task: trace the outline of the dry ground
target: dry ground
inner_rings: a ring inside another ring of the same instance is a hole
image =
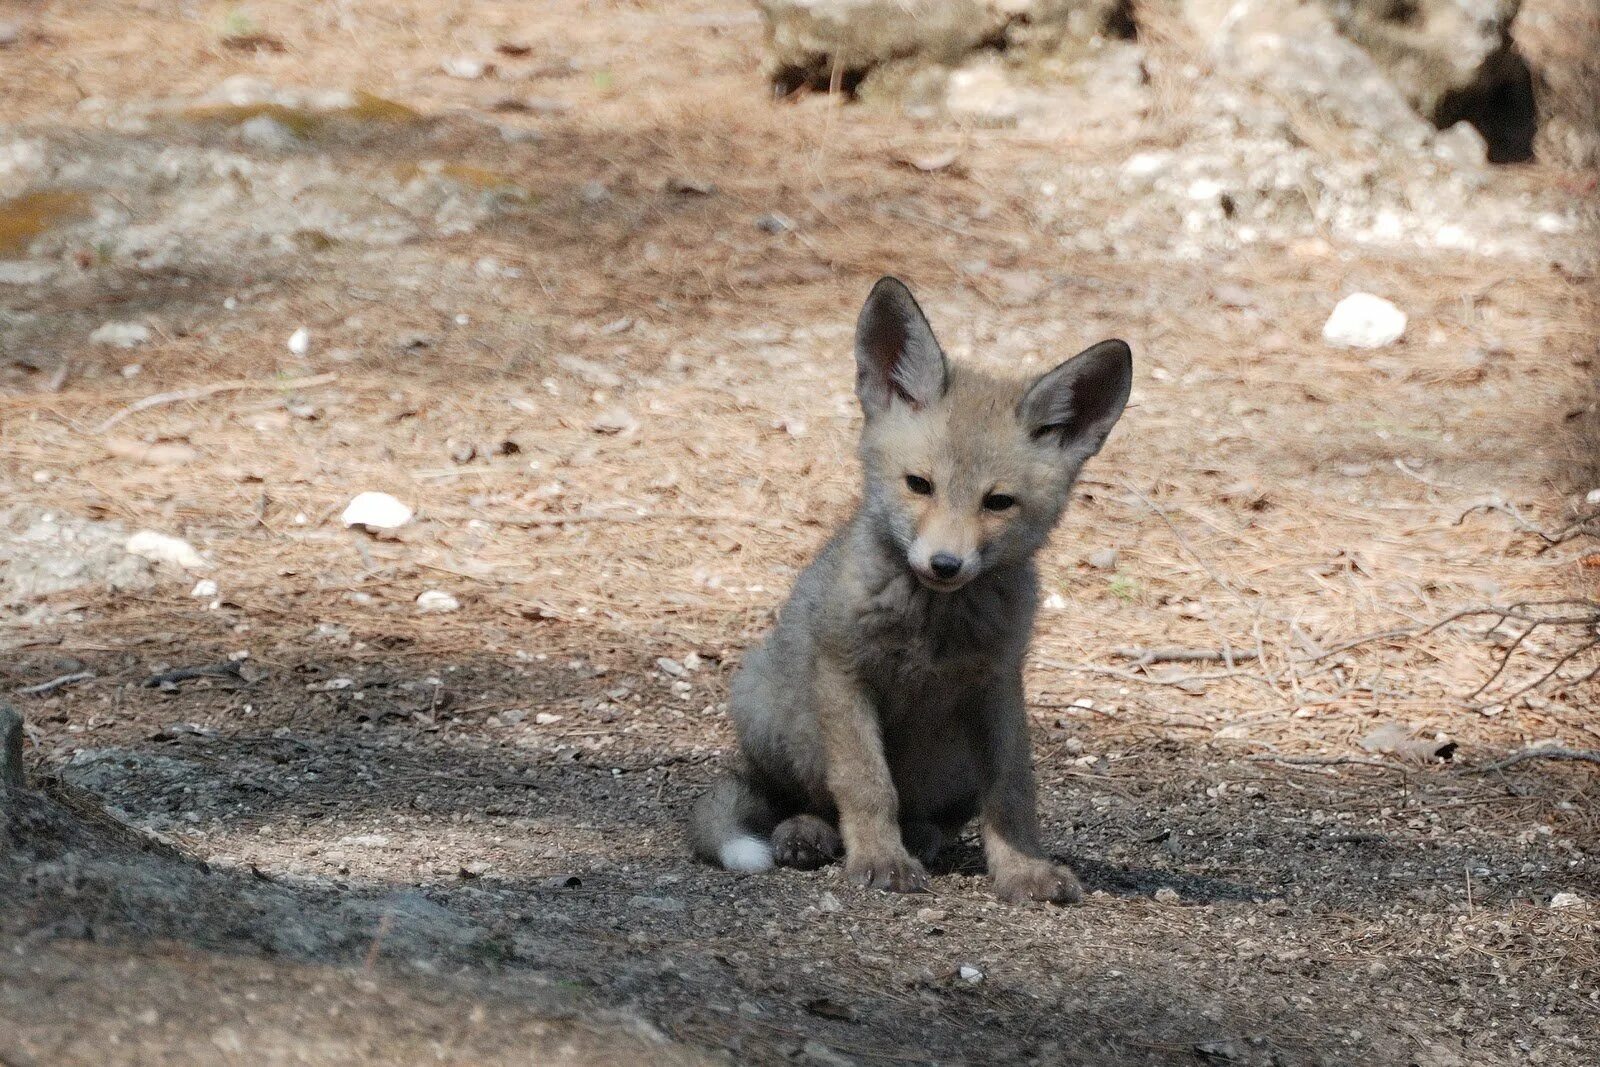
[[[1166,254],[1159,234],[1101,255],[1065,249],[1123,206],[1072,166],[1182,144],[1187,98],[1167,85],[1158,111],[1050,142],[1009,131],[925,126],[818,98],[769,104],[757,72],[760,30],[740,3],[249,3],[247,29],[281,41],[283,52],[225,47],[226,8],[94,1],[21,6],[24,38],[0,57],[8,122],[98,160],[156,143],[179,155],[224,143],[214,114],[108,130],[94,101],[193,100],[237,73],[288,86],[368,90],[417,112],[310,129],[308,153],[373,182],[417,166],[505,200],[472,225],[382,248],[310,234],[296,253],[146,267],[89,249],[51,283],[0,288],[13,319],[0,398],[0,495],[10,540],[39,519],[182,535],[205,553],[218,594],[193,598],[194,573],[116,592],[88,584],[9,611],[0,630],[5,690],[90,671],[92,679],[12,700],[33,727],[28,765],[52,794],[13,802],[0,886],[0,1062],[689,1062],[726,1055],[736,1062],[1582,1064],[1600,1060],[1596,768],[1541,760],[1484,768],[1531,743],[1600,747],[1588,655],[1522,694],[1585,630],[1541,627],[1481,694],[1522,625],[1485,616],[1416,634],[1462,608],[1594,595],[1593,548],[1531,534],[1572,521],[1592,473],[1574,428],[1592,403],[1596,326],[1592,269],[1567,241],[1521,259],[1354,245],[1331,233],[1191,261]],[[970,844],[924,898],[865,894],[831,871],[741,879],[688,861],[679,823],[731,740],[720,709],[730,671],[854,493],[849,324],[872,278],[890,270],[911,280],[956,357],[1037,369],[1111,333],[1135,346],[1136,397],[1044,561],[1049,593],[1030,679],[1047,838],[1092,892],[1081,908],[1005,907],[992,903]],[[1378,354],[1330,350],[1317,336],[1333,300],[1357,287],[1388,295],[1412,315],[1406,341]],[[338,528],[344,502],[373,488],[415,505],[419,521],[382,541]],[[1535,166],[1488,175],[1489,191],[1566,209],[1584,177]],[[1451,762],[1406,760],[1359,744],[1392,722],[1425,742],[1456,741]],[[153,340],[129,351],[88,343],[90,330],[118,319],[149,322]],[[1139,664],[1129,649],[1225,649],[1238,663]],[[244,654],[235,674],[146,688],[151,675]],[[459,53],[492,58],[494,78],[451,79],[439,63]],[[121,415],[146,396],[230,382],[228,388]],[[414,598],[432,588],[459,598],[457,613],[419,614]],[[928,173],[898,161],[953,151],[957,164]],[[538,98],[533,111],[494,110],[506,95]],[[796,228],[767,234],[755,220],[776,211]],[[303,358],[284,343],[302,325],[312,338]],[[94,818],[98,802],[139,833]]]

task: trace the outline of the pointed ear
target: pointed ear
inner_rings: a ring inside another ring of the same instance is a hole
[[[1018,415],[1035,440],[1049,440],[1076,455],[1080,462],[1098,452],[1123,410],[1132,388],[1132,353],[1127,343],[1116,339],[1099,342],[1038,378],[1029,388],[1019,406]]]
[[[918,410],[942,396],[947,384],[947,364],[928,322],[906,285],[894,277],[884,277],[875,284],[858,318],[855,341],[857,368],[857,394],[864,412],[870,416],[886,411],[896,399]]]

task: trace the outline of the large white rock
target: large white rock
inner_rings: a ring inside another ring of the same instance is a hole
[[[341,520],[345,526],[364,526],[372,529],[393,530],[405,526],[414,516],[414,510],[387,492],[367,491],[359,494],[351,500],[341,515]]]
[[[1322,338],[1328,344],[1340,347],[1371,349],[1384,347],[1397,341],[1404,334],[1408,321],[1405,313],[1389,301],[1369,293],[1359,292],[1345,297],[1336,305],[1322,329]]]
[[[109,322],[95,329],[90,335],[91,343],[107,345],[123,348],[133,348],[148,342],[151,338],[151,329],[142,323],[132,322]]]
[[[163,563],[189,570],[202,570],[209,565],[189,543],[181,539],[153,531],[146,530],[132,534],[125,546],[127,553],[158,563]]]

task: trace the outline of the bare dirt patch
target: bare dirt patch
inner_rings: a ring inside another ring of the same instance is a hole
[[[1525,690],[1593,631],[1478,615],[1427,631],[1464,607],[1595,596],[1592,541],[1541,539],[1587,513],[1576,431],[1593,405],[1597,305],[1584,176],[1549,165],[1472,171],[1495,243],[1440,238],[1437,204],[1378,225],[1412,160],[1379,160],[1360,182],[1318,162],[1356,152],[1317,116],[1292,116],[1304,188],[1263,193],[1259,232],[1242,237],[1211,179],[1245,151],[1215,128],[1255,99],[1181,40],[1149,35],[1150,94],[1081,128],[959,128],[825,99],[769,102],[751,12],[740,4],[389,4],[382,11],[284,1],[249,4],[250,25],[112,2],[34,8],[0,66],[9,124],[0,147],[0,199],[71,188],[73,210],[27,221],[26,254],[0,261],[1,686],[30,724],[29,770],[46,794],[6,800],[0,1048],[8,1062],[270,1061],[669,1062],[1593,1063],[1600,1020],[1593,765],[1539,760],[1485,769],[1531,743],[1600,747],[1590,651]],[[1054,542],[1030,682],[1047,840],[1082,873],[1089,902],[1072,910],[995,904],[969,844],[924,897],[864,894],[832,871],[741,879],[688,861],[680,821],[731,742],[720,708],[732,667],[855,493],[849,329],[866,287],[889,270],[912,280],[955,357],[1036,369],[1109,334],[1134,344],[1135,400]],[[1394,300],[1412,320],[1400,345],[1373,352],[1329,349],[1319,331],[1337,298],[1360,288]],[[337,515],[362,490],[395,493],[418,517],[391,537],[342,530]],[[187,539],[205,566],[129,565],[115,547],[145,528]],[[1373,747],[1396,728],[1452,760],[1411,761]],[[89,339],[109,322],[146,328],[131,348]],[[1148,651],[1207,649],[1217,662],[1155,662]],[[495,65],[484,78],[445,73],[462,55]],[[459,611],[420,612],[427,590],[449,592]],[[283,50],[224,43],[268,34]]]

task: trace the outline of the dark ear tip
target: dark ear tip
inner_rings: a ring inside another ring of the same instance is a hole
[[[1100,355],[1119,358],[1131,364],[1132,356],[1131,346],[1125,341],[1119,338],[1111,338],[1098,343],[1094,348],[1100,351]]]
[[[869,300],[891,295],[898,296],[902,294],[909,296],[911,292],[905,282],[893,275],[884,275],[878,279],[870,291]]]

